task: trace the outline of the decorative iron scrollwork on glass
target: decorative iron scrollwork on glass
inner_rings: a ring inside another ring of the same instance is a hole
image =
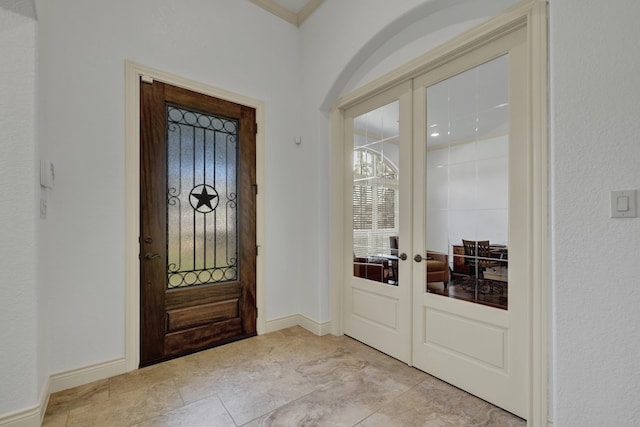
[[[167,105],[167,256],[168,289],[232,281],[238,279],[237,192],[237,162],[238,150],[237,143],[238,121],[189,110],[172,105]]]

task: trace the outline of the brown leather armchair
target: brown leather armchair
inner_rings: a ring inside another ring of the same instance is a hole
[[[444,288],[447,288],[449,280],[449,271],[448,256],[449,255],[433,251],[427,251],[426,265],[427,273],[427,283],[440,282],[444,282]]]

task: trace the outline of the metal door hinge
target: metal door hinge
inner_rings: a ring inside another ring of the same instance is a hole
[[[256,245],[256,258],[259,254],[259,245]]]
[[[255,123],[255,134],[259,133],[258,132],[258,123]]]
[[[252,186],[254,189],[255,194],[257,195],[258,193],[258,185],[256,184],[252,184]]]

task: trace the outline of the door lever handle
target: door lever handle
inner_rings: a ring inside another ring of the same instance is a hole
[[[414,258],[415,261],[417,262],[421,262],[423,259],[421,255],[420,254],[416,254]]]
[[[161,257],[160,256],[160,254],[156,253],[146,253],[145,255],[145,259],[150,260]]]
[[[407,257],[406,253],[402,253],[399,255],[399,259],[404,261],[405,259],[406,261]]]

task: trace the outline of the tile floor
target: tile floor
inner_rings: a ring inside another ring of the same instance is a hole
[[[138,427],[163,426],[349,426],[370,427],[415,426],[526,426],[524,421],[481,400],[347,337],[324,336],[318,337],[298,326],[230,344],[51,395],[43,426],[134,426]]]

